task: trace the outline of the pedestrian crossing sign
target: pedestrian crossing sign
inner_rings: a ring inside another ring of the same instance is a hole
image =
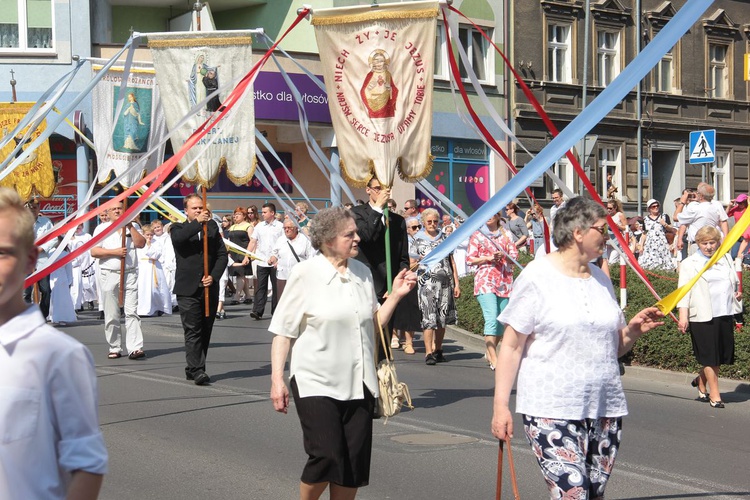
[[[711,163],[715,162],[716,134],[716,130],[704,130],[700,131],[694,131],[690,132],[690,152],[689,163],[692,164]]]

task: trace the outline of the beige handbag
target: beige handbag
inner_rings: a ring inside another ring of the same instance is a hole
[[[378,326],[380,334],[380,338],[386,357],[377,364],[377,373],[380,395],[378,399],[378,414],[386,419],[384,423],[387,423],[388,418],[398,414],[404,405],[413,410],[412,403],[408,387],[405,383],[397,381],[398,379],[390,345],[385,340],[385,336],[383,328],[378,317]],[[376,361],[378,350],[376,346],[375,353]]]

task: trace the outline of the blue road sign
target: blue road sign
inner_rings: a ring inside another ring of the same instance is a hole
[[[703,130],[701,131],[694,131],[690,132],[690,153],[689,164],[715,163],[716,139],[716,130]]]

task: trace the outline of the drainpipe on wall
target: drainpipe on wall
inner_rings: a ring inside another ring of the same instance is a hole
[[[639,81],[636,88],[636,96],[637,142],[637,212],[639,216],[643,216],[643,209],[642,205],[643,201],[643,184],[641,171],[642,167],[643,155],[642,122],[641,81]],[[641,0],[636,0],[636,8],[637,12],[636,25],[637,32],[636,39],[636,58],[641,51],[642,31],[642,23]],[[654,174],[650,173],[652,179]]]
[[[585,24],[584,29],[584,43],[583,66],[582,93],[582,98],[581,113],[586,108],[587,102],[588,67],[589,40],[590,36],[590,0],[586,0],[585,5],[584,20]],[[579,151],[579,163],[585,172],[585,167],[586,157],[585,153],[586,149],[586,136],[584,135],[581,145],[581,151]],[[583,193],[583,184],[581,180],[579,180],[579,194]],[[596,162],[599,155],[596,155],[594,162]],[[598,164],[595,168],[598,168]]]

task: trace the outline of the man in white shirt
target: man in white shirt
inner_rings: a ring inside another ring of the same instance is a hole
[[[554,221],[557,211],[565,206],[565,202],[562,190],[557,188],[552,191],[552,198],[553,204],[550,210],[550,252],[554,252],[557,248],[552,237],[552,233],[554,225]]]
[[[283,224],[284,235],[278,239],[272,250],[272,255],[267,262],[276,268],[278,296],[280,298],[283,293],[286,282],[293,267],[300,262],[313,256],[315,252],[309,239],[304,235],[299,233],[299,229],[293,220],[287,219]]]
[[[262,318],[266,306],[269,278],[271,282],[272,294],[271,315],[275,310],[278,300],[276,268],[267,261],[272,255],[273,248],[278,239],[283,235],[283,225],[275,218],[276,210],[274,203],[267,203],[262,206],[261,216],[262,220],[255,228],[251,236],[251,241],[249,251],[254,253],[262,259],[257,261],[257,275],[255,283],[255,294],[251,316],[258,321]]]
[[[24,208],[22,200],[12,189],[0,188],[0,323],[0,365],[3,369],[2,394],[0,398],[0,427],[4,436],[0,443],[0,498],[7,500],[83,498],[97,498],[108,463],[107,451],[98,422],[96,376],[90,352],[77,341],[48,325],[37,306],[25,304],[22,295],[25,277],[34,270],[39,248],[34,246],[34,217]]]
[[[679,224],[679,231],[675,242],[678,250],[683,250],[683,235],[687,233],[688,249],[688,255],[692,255],[697,248],[695,241],[695,235],[700,228],[707,225],[712,225],[720,230],[725,238],[728,233],[728,217],[721,203],[713,200],[715,192],[713,186],[703,182],[698,184],[695,201],[687,203],[687,194],[683,194],[683,198],[675,211]]]
[[[119,296],[120,287],[124,285],[123,300],[125,319],[125,347],[131,360],[145,358],[140,318],[137,313],[137,258],[135,248],[145,248],[146,242],[137,225],[130,221],[126,226],[108,236],[91,249],[92,258],[99,259],[99,282],[105,322],[105,337],[109,345],[108,359],[116,359],[122,356],[122,343]],[[117,222],[123,211],[122,202],[107,210],[110,222],[99,224],[92,235],[95,237]],[[125,258],[125,273],[121,275],[121,263]],[[125,230],[125,246],[122,245],[122,236]]]
[[[25,205],[31,212],[35,219],[33,230],[34,230],[35,239],[38,239],[53,229],[53,224],[49,218],[40,215],[40,209],[39,200],[35,198],[31,198]],[[48,275],[37,282],[40,297],[39,306],[45,318],[49,317],[51,294],[50,275]],[[54,251],[58,243],[58,239],[54,238],[40,246],[36,269],[41,269],[47,266],[49,257]],[[32,298],[33,286],[24,290],[24,298],[27,303],[32,303]]]

